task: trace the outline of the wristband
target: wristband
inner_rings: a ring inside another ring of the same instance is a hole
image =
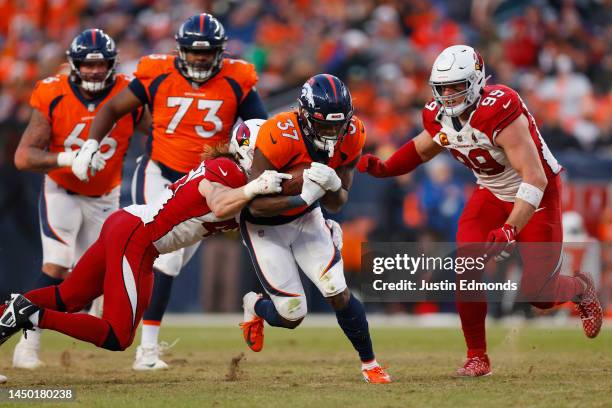
[[[536,209],[538,209],[541,201],[543,197],[544,193],[542,190],[528,183],[522,182],[520,185],[516,195],[516,197],[531,204]]]

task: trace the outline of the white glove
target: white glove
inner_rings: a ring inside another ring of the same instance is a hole
[[[102,155],[99,150],[93,155],[93,156],[91,160],[91,175],[93,176],[104,169],[106,165],[106,161],[102,156]]]
[[[88,139],[81,147],[73,161],[72,166],[72,171],[77,178],[82,181],[89,181],[88,172],[91,161],[93,156],[97,151],[99,145],[97,141],[92,139]]]
[[[318,184],[325,190],[334,192],[339,190],[342,186],[341,180],[334,169],[324,164],[316,162],[313,162],[309,170],[309,175],[310,179]]]
[[[282,191],[281,184],[283,180],[291,179],[292,175],[283,173],[279,173],[273,170],[265,170],[261,175],[244,186],[244,193],[248,199],[253,199],[256,195],[280,193]]]
[[[325,194],[325,190],[317,183],[310,178],[310,169],[305,169],[303,172],[303,181],[302,190],[300,196],[308,206],[309,206],[319,199]]]
[[[62,152],[58,153],[57,158],[57,163],[58,167],[67,167],[71,166],[73,162],[79,151],[77,150],[70,150],[72,151]]]
[[[330,219],[326,219],[325,222],[328,228],[331,230],[333,243],[336,248],[341,251],[343,247],[343,233],[340,225],[335,221]]]

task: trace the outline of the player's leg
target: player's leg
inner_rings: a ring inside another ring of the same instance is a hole
[[[292,329],[298,326],[306,315],[307,311],[307,303],[297,267],[289,245],[298,232],[294,222],[277,226],[257,225],[241,220],[241,233],[259,280],[272,300],[265,299],[253,292],[247,293],[242,300],[245,314],[244,320],[241,325],[245,339],[250,348],[259,352],[263,346],[263,319],[271,326],[288,328]]]
[[[184,249],[172,253],[160,255],[153,266],[154,278],[154,284],[149,307],[144,312],[141,336],[141,342],[137,350],[133,368],[137,370],[166,369],[168,365],[160,359],[161,352],[158,342],[161,321],[165,312],[171,293],[174,277],[178,275],[182,266]],[[132,180],[132,199],[135,204],[146,204],[155,200],[171,182],[163,176],[160,167],[146,156],[141,156]]]
[[[587,337],[595,337],[599,332],[602,322],[602,314],[601,307],[597,298],[592,280],[588,273],[578,272],[576,276],[561,275],[562,249],[562,228],[560,202],[560,181],[556,179],[550,182],[539,210],[534,214],[525,227],[518,235],[519,248],[523,262],[523,274],[521,282],[521,296],[535,306],[543,309],[574,300],[583,319],[583,328]]]
[[[107,194],[101,197],[79,197],[83,215],[83,221],[82,226],[77,237],[75,251],[75,259],[79,259],[84,252],[96,241],[100,234],[103,225],[106,219],[119,208],[120,187],[118,186]],[[98,297],[92,302],[89,313],[99,318],[102,314],[102,307],[103,297]]]
[[[504,224],[508,214],[502,201],[498,199],[487,189],[477,187],[463,211],[458,223],[457,240],[458,249],[457,256],[466,257],[475,257],[482,256],[482,245],[469,246],[468,243],[486,243],[487,236],[490,231]],[[464,365],[456,373],[462,376],[476,376],[487,375],[491,373],[489,360],[486,351],[486,337],[485,322],[487,311],[486,295],[480,292],[458,294],[456,304],[467,348],[467,359]],[[460,276],[465,279],[469,274],[471,279],[480,279],[481,271],[471,270]]]
[[[43,262],[42,269],[35,281],[32,289],[36,289],[60,284],[64,279],[77,258],[75,254],[75,244],[82,222],[82,215],[77,196],[70,195],[46,175],[39,199],[39,216],[42,246],[43,250]],[[22,336],[15,348],[13,355],[13,366],[17,368],[34,369],[44,365],[38,356],[40,348],[41,329],[36,329],[29,332],[27,337]]]
[[[389,375],[380,367],[375,358],[365,310],[361,302],[352,295],[347,287],[344,275],[343,262],[339,249],[333,243],[331,230],[327,226],[320,209],[316,209],[302,217],[299,235],[291,246],[295,259],[301,269],[316,286],[335,311],[338,323],[341,328],[357,352],[362,363],[362,371],[365,381],[379,383],[387,383],[391,381]]]

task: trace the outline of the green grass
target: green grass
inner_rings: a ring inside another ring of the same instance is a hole
[[[373,336],[378,360],[388,367],[395,382],[390,385],[370,385],[362,382],[357,358],[338,328],[301,328],[291,331],[266,327],[266,346],[260,354],[246,349],[238,328],[192,328],[164,327],[162,337],[169,340],[180,337],[179,343],[164,356],[172,367],[165,372],[139,373],[130,370],[135,347],[123,353],[107,352],[52,332],[44,332],[42,357],[48,363],[45,368],[31,372],[9,368],[15,338],[1,347],[0,372],[8,376],[10,381],[3,387],[19,388],[70,387],[76,391],[76,402],[62,404],[72,406],[136,407],[231,406],[256,407],[385,407],[430,406],[438,407],[511,406],[515,407],[612,406],[612,331],[603,331],[597,339],[588,341],[578,329],[490,328],[488,336],[494,376],[477,379],[459,379],[452,376],[464,356],[463,340],[459,329],[373,329]],[[227,380],[231,360],[243,352],[234,380]],[[60,405],[46,402],[37,405],[44,407]],[[21,403],[16,406],[35,406],[30,403]]]

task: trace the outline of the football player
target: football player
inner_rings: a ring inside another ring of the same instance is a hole
[[[424,107],[422,114],[424,130],[384,162],[372,155],[364,155],[358,165],[359,171],[367,172],[376,177],[388,177],[406,174],[446,149],[459,161],[472,170],[479,184],[460,217],[456,239],[459,245],[467,243],[488,243],[485,249],[487,257],[500,261],[509,257],[516,243],[550,243],[545,246],[535,244],[519,246],[524,267],[521,283],[522,294],[536,307],[547,308],[572,300],[576,302],[586,336],[590,338],[597,336],[602,323],[602,312],[591,276],[577,271],[576,276],[560,275],[562,231],[560,203],[561,189],[560,166],[541,137],[534,119],[517,93],[511,88],[501,85],[486,85],[485,68],[482,57],[471,46],[457,45],[445,49],[434,62],[429,81],[435,98]],[[458,298],[457,305],[468,350],[466,362],[456,373],[461,376],[482,376],[491,374],[491,365],[486,353],[485,320],[487,309],[486,301],[468,302]]]
[[[263,319],[271,326],[296,328],[307,314],[306,298],[299,274],[299,268],[311,280],[334,309],[340,326],[358,353],[362,363],[362,374],[366,381],[374,383],[387,383],[391,381],[389,376],[377,363],[374,355],[367,321],[363,305],[351,294],[346,285],[341,254],[323,217],[320,204],[332,212],[338,212],[346,202],[352,182],[354,167],[361,153],[366,137],[364,125],[354,114],[351,96],[345,84],[335,76],[320,73],[310,79],[302,86],[298,110],[278,114],[263,124],[256,142],[251,180],[268,170],[284,171],[297,166],[305,166],[301,195],[267,197],[254,200],[241,216],[241,233],[247,246],[259,280],[272,300],[265,299],[252,291],[243,297],[244,320],[241,324],[245,341],[252,350],[259,351],[263,348]]]
[[[60,284],[30,291],[24,295],[12,294],[10,302],[0,307],[0,345],[20,329],[44,328],[57,331],[106,349],[116,351],[125,350],[132,342],[139,323],[149,302],[153,286],[153,262],[160,254],[169,253],[188,246],[219,232],[237,229],[236,216],[242,207],[257,195],[276,193],[281,190],[280,183],[292,176],[267,170],[247,184],[246,171],[250,165],[250,154],[229,154],[225,145],[220,148],[208,148],[200,165],[174,183],[154,202],[141,205],[135,204],[113,213],[104,224],[99,237],[78,261],[70,275]],[[102,318],[78,312],[100,294],[105,294]],[[263,121],[243,125],[250,128],[254,145],[258,127]],[[253,149],[246,146],[242,151]]]
[[[46,172],[39,202],[39,211],[43,252],[42,270],[35,283],[38,288],[60,284],[76,261],[98,236],[104,220],[118,208],[123,159],[128,147],[129,139],[137,127],[144,132],[150,125],[150,116],[141,109],[135,107],[118,118],[116,126],[109,130],[99,144],[100,148],[92,161],[92,170],[98,173],[87,182],[76,177],[72,166],[75,158],[82,153],[88,131],[97,112],[115,95],[127,88],[129,81],[125,76],[116,74],[117,52],[113,39],[99,29],[87,29],[75,37],[66,53],[71,70],[69,75],[57,75],[39,81],[31,96],[32,115],[15,154],[15,166],[21,170]],[[40,344],[40,331],[36,330],[17,344],[13,358],[13,367],[34,369],[41,365],[38,355]]]
[[[150,203],[163,194],[166,187],[180,178],[187,172],[198,165],[203,147],[229,142],[231,128],[239,116],[243,120],[258,118],[267,118],[267,113],[255,88],[257,77],[254,66],[243,61],[223,57],[227,39],[224,28],[216,18],[209,14],[199,14],[191,17],[184,22],[176,34],[178,56],[166,55],[150,55],[141,59],[129,87],[110,101],[108,105],[97,115],[89,134],[90,142],[94,144],[104,136],[121,116],[135,108],[147,105],[152,114],[152,140],[150,154],[141,157],[132,182],[132,202],[139,204]],[[170,296],[173,279],[195,252],[199,243],[190,247],[160,256],[155,263],[155,283],[151,303],[144,315],[141,344],[137,351],[133,368],[139,370],[162,369],[168,365],[161,360],[158,339],[160,324]],[[86,163],[89,158],[84,156],[80,160]],[[91,158],[95,149],[89,153]]]

